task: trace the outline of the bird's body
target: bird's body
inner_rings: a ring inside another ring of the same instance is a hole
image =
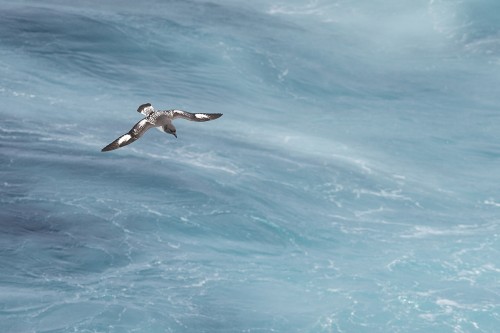
[[[133,142],[140,138],[148,129],[155,127],[160,128],[163,132],[174,135],[177,138],[176,129],[171,120],[178,118],[183,118],[191,121],[202,122],[217,119],[223,115],[220,113],[190,113],[185,111],[173,109],[174,110],[156,111],[149,102],[140,106],[137,111],[147,116],[135,124],[129,132],[121,136],[111,143],[102,149],[103,152],[117,149]]]

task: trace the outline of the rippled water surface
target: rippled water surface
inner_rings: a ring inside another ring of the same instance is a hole
[[[500,322],[500,197],[499,193],[500,131],[500,10],[497,1],[406,0],[178,1],[0,1],[0,320],[3,332],[395,332],[497,332]],[[207,124],[176,120],[178,139],[152,129],[132,145],[104,154],[99,150],[142,119],[136,108],[147,101],[160,109],[178,108],[193,112],[222,112],[224,116]]]

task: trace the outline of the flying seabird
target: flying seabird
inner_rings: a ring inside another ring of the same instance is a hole
[[[175,126],[172,124],[172,120],[179,118],[190,120],[190,121],[203,122],[219,118],[223,115],[220,113],[192,113],[176,109],[161,111],[156,111],[149,102],[138,106],[140,107],[136,110],[146,116],[136,124],[133,127],[129,132],[121,136],[101,150],[103,152],[114,150],[124,146],[130,144],[140,138],[145,132],[151,128],[156,127],[168,134],[172,134],[177,138]]]

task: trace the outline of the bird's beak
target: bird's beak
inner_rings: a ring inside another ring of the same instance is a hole
[[[173,134],[177,139],[177,136],[174,132]]]

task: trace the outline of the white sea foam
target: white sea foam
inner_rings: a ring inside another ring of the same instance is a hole
[[[475,231],[475,227],[463,226],[454,227],[450,228],[438,228],[426,226],[415,226],[412,233],[406,234],[401,235],[402,238],[422,238],[434,236],[447,236],[468,235],[472,235]]]

